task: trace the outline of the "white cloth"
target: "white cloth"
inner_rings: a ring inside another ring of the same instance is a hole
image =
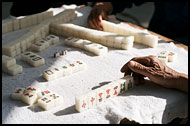
[[[121,67],[127,62],[134,57],[152,55],[156,55],[160,49],[164,49],[176,52],[178,56],[176,61],[168,64],[173,69],[180,72],[188,74],[188,52],[181,48],[177,48],[173,43],[167,43],[162,40],[159,41],[158,48],[151,48],[138,44],[134,44],[134,48],[130,50],[121,50],[109,48],[109,53],[105,56],[96,56],[90,53],[80,49],[66,46],[63,43],[64,37],[60,37],[60,43],[56,44],[41,52],[36,53],[45,58],[46,64],[39,67],[33,67],[22,61],[21,60],[20,55],[16,57],[18,64],[23,66],[23,73],[15,76],[11,76],[2,72],[2,124],[22,123],[37,124],[35,123],[45,124],[54,123],[52,124],[71,123],[119,123],[119,121],[126,117],[130,120],[133,120],[142,124],[159,123],[157,124],[167,123],[176,117],[186,117],[188,108],[188,95],[180,91],[163,88],[157,85],[151,84],[146,84],[138,86],[117,97],[111,99],[94,108],[81,113],[76,112],[75,107],[75,96],[85,93],[99,86],[122,77],[124,76],[120,71]],[[36,105],[29,106],[20,101],[11,100],[10,95],[16,87],[20,87],[25,88],[31,85],[35,85],[42,89],[49,89],[63,96],[64,101],[62,105],[48,111],[44,111]],[[52,65],[58,65],[63,63],[67,60],[73,60],[78,59],[87,63],[87,68],[86,70],[69,76],[63,77],[51,82],[46,82],[42,77],[42,72]],[[83,7],[85,8],[76,9],[79,17],[72,23],[87,27],[87,17],[91,9],[90,7]],[[2,43],[4,44],[11,40],[13,40],[20,36],[29,30],[30,28],[21,30],[11,33],[3,34]],[[68,54],[57,59],[53,58],[54,52],[63,50],[66,49],[70,52]],[[126,27],[130,27],[127,24]]]

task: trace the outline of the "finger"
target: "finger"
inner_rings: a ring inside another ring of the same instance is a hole
[[[93,22],[92,20],[94,27],[95,25],[95,29],[100,30],[101,30],[101,27],[98,25],[100,24],[98,20],[97,19],[93,19]]]
[[[93,23],[92,20],[89,20],[88,23],[90,28],[95,29],[96,29],[96,27]]]
[[[149,68],[135,61],[129,61],[128,63],[128,67],[134,72],[139,73],[137,74],[141,74],[148,77],[150,76],[148,75],[150,75],[148,71],[149,69]]]
[[[103,27],[101,21],[102,23],[102,15],[99,15],[98,20],[98,22],[97,22],[100,29],[103,30]]]
[[[132,59],[132,60],[140,63],[146,66],[153,66],[154,57],[156,56],[149,55],[151,56],[140,57],[136,57]]]
[[[127,62],[120,70],[123,74],[125,71],[126,74],[130,74],[131,72],[131,71],[127,64],[129,63]]]

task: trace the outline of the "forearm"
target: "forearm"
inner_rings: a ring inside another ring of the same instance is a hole
[[[181,73],[179,74],[179,78],[177,78],[177,80],[175,82],[175,87],[174,88],[184,92],[188,93],[188,75]]]
[[[94,5],[94,7],[102,6],[105,10],[107,14],[108,15],[112,13],[113,9],[112,3],[110,2],[96,2]]]

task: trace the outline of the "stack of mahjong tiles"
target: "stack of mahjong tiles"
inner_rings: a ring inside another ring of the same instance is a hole
[[[32,30],[25,34],[21,37],[17,39],[12,41],[5,45],[3,45],[2,49],[2,53],[5,55],[13,57],[22,53],[29,49],[34,42],[37,41],[42,38],[49,34],[49,25],[47,24],[39,24],[38,27],[34,27]]]
[[[15,40],[10,42],[2,47],[2,54],[13,57],[20,54],[24,52],[31,47],[32,43],[33,43],[44,37],[49,34],[49,26],[51,22],[58,21],[64,21],[66,22],[74,20],[77,17],[75,11],[71,9],[67,9],[69,10],[66,10],[53,17],[50,16],[51,18],[45,20],[41,20],[41,18],[42,17],[38,16],[40,21],[41,21],[40,24],[37,25],[33,28],[27,33],[23,35],[23,36]],[[67,15],[67,19],[65,20],[63,20],[63,16],[64,18],[66,14]],[[75,15],[70,17],[70,19],[68,15]],[[48,14],[53,12],[47,12]]]
[[[37,66],[41,66],[41,65],[45,64],[45,62],[44,58],[43,58],[40,56],[32,52],[26,52],[21,55],[21,59],[26,62],[35,67]]]
[[[32,50],[40,52],[41,51],[42,51],[47,48],[51,45],[55,44],[59,42],[59,37],[54,35],[50,35],[46,36],[46,37],[41,39],[34,43],[33,42],[31,49],[32,47]]]
[[[85,63],[82,61],[76,60],[76,61],[66,64],[62,65],[59,67],[54,66],[43,72],[43,76],[47,81],[51,81],[57,79],[61,77],[67,76],[72,74],[86,69],[86,63]]]
[[[58,106],[62,104],[63,102],[63,97],[59,95],[56,93],[55,93],[48,89],[46,90],[41,91],[41,89],[31,86],[30,86],[25,89],[26,88],[16,88],[14,92],[11,94],[11,98],[15,100],[20,100],[29,105],[34,105],[32,104],[38,103],[38,107],[39,106],[45,110],[48,110]]]
[[[107,32],[91,29],[76,25],[70,23],[66,23],[52,22],[50,25],[50,32],[55,34],[58,35],[62,35],[66,37],[74,37],[82,39],[90,40],[90,41],[94,42],[110,47],[123,49],[127,50],[132,48],[133,46],[134,36],[119,35],[114,33]]]
[[[74,9],[68,9],[66,10],[65,10],[62,12],[58,14],[53,17],[54,23],[55,21],[58,22],[66,22],[64,23],[69,22],[77,18],[77,14],[76,14]]]
[[[82,112],[83,111],[94,107],[104,102],[113,97],[124,93],[128,90],[134,87],[134,82],[133,77],[128,75],[122,78],[111,82],[106,85],[103,86],[94,90],[90,91],[86,93],[75,97],[75,107],[78,112]]]
[[[173,52],[164,50],[160,51],[157,55],[157,58],[161,60],[162,62],[166,63],[170,62],[174,62],[177,57],[177,54]]]
[[[28,27],[34,25],[39,24],[43,21],[51,17],[53,17],[53,11],[45,11],[47,12],[42,12],[37,14],[29,15],[22,18],[15,19],[8,21],[2,23],[2,33],[5,33],[14,31]]]
[[[104,20],[102,20],[103,31],[115,33],[122,35],[125,35],[134,36],[134,42],[149,46],[155,48],[153,47],[157,47],[158,43],[158,38],[157,36],[142,32],[139,32],[135,30],[127,28],[128,27],[124,27],[108,21]]]
[[[70,37],[64,40],[64,44],[67,45],[83,49],[90,52],[94,53],[96,55],[104,55],[108,53],[108,48],[100,44],[94,43],[88,40],[85,40],[72,37]]]
[[[2,55],[2,68],[3,72],[7,73],[11,75],[16,75],[20,73],[22,73],[23,69],[21,68],[23,67],[17,64],[16,63],[16,59],[11,57],[5,56],[7,55]]]

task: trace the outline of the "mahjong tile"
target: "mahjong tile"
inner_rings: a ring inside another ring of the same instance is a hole
[[[69,67],[69,65],[65,65],[61,66],[61,67],[63,71],[63,76],[71,75],[72,73],[72,69],[73,68]]]
[[[38,98],[41,98],[48,95],[53,93],[51,90],[47,89],[45,90],[44,90],[40,92],[38,92],[37,96],[38,94]]]
[[[43,97],[39,99],[38,100],[38,105],[45,110],[49,110],[53,108],[54,108],[54,104],[53,100],[49,97],[45,97],[47,96]]]
[[[11,94],[11,98],[17,100],[21,100],[23,92],[25,89],[23,88],[16,88],[14,92]]]
[[[21,98],[23,102],[27,104],[32,105],[37,102],[38,97],[36,93],[24,90],[22,96],[22,98]]]
[[[108,84],[112,87],[112,91],[111,89],[112,92],[110,93],[114,96],[115,96],[119,95],[120,91],[120,85],[119,81],[113,81],[110,83]]]
[[[62,96],[57,94],[58,93],[53,93],[47,96],[49,97],[53,100],[54,104],[54,107],[58,106],[62,104],[63,104],[63,97]]]
[[[97,103],[96,96],[96,92],[94,92],[93,90],[89,92],[86,94],[88,96],[88,100],[89,108],[92,108],[96,106],[97,105],[96,101]]]
[[[110,84],[106,84],[108,85],[104,85],[103,87],[100,87],[104,89],[105,99],[106,100],[112,97],[113,97],[113,93],[112,95],[113,90],[112,86]]]
[[[81,112],[87,110],[89,108],[88,101],[88,96],[86,95],[79,95],[78,97],[78,94],[75,98],[75,107],[78,112]]]
[[[96,93],[97,101],[97,105],[98,105],[105,101],[106,97],[105,98],[106,94],[106,93],[103,88],[100,87],[100,88],[94,90]]]
[[[56,74],[54,72],[54,70],[53,72],[50,68],[49,70],[45,70],[43,73],[43,77],[48,81],[51,81],[56,79]]]

